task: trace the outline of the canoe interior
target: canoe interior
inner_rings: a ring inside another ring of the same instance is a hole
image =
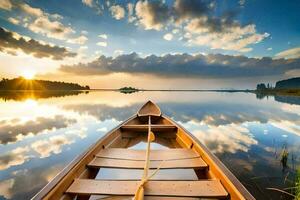
[[[149,114],[149,105],[146,105],[146,110],[133,116],[108,133],[84,153],[80,155],[73,161],[32,199],[131,199],[142,175],[141,176],[144,164],[145,154],[144,149],[135,149],[134,147],[147,142],[148,120],[146,114],[151,115],[151,129],[155,134],[155,140],[153,146],[164,147],[152,149],[150,155],[150,169],[155,170],[159,165],[161,168],[158,174],[151,179],[145,186],[145,199],[213,199],[254,199],[251,195],[230,171],[203,145],[192,135],[182,127],[167,117],[158,112],[156,108],[154,110],[155,115]],[[115,171],[116,174],[123,172],[126,176],[122,178],[113,176]]]

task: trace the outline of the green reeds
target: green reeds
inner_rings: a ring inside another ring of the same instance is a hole
[[[300,168],[298,168],[296,172],[295,187],[295,200],[300,200]]]

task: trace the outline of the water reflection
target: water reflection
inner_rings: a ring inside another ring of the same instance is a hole
[[[300,105],[300,98],[299,96],[295,96],[291,95],[290,96],[282,95],[269,95],[262,93],[257,93],[256,96],[258,99],[262,99],[272,97],[274,97],[275,101],[281,102],[284,103],[299,105]]]
[[[34,119],[26,121],[25,121],[20,118],[15,118],[8,120],[4,120],[0,121],[0,144],[4,144],[16,142],[17,140],[22,138],[29,134],[34,135],[36,135],[45,131],[49,131],[58,129],[65,128],[69,125],[76,122],[76,119],[69,119],[61,115],[57,115],[55,116],[50,118],[42,117],[38,117]]]
[[[123,94],[116,92],[103,91],[99,92],[80,93],[72,95],[52,95],[50,99],[45,95],[33,95],[24,93],[12,94],[16,97],[7,97],[0,99],[0,199],[29,199],[61,170],[70,161],[116,125],[136,112],[139,107],[146,101],[150,99],[158,103],[164,113],[168,115],[181,124],[191,132],[224,162],[227,167],[235,174],[257,199],[287,199],[287,197],[278,195],[278,193],[266,190],[267,187],[276,187],[281,188],[288,187],[293,179],[295,168],[299,166],[300,142],[300,106],[286,101],[279,104],[278,99],[269,98],[257,99],[254,94],[246,93],[187,92],[142,92],[130,94]],[[287,165],[284,169],[281,163],[283,149],[288,150]],[[131,148],[144,148],[144,143],[139,143]],[[163,141],[155,146],[155,148],[163,148]],[[30,182],[30,185],[24,184]]]
[[[29,99],[39,99],[57,97],[61,97],[73,95],[77,95],[83,93],[88,93],[88,91],[61,91],[57,90],[49,91],[1,91],[0,89],[0,99],[2,99],[5,101],[11,100],[22,101]]]

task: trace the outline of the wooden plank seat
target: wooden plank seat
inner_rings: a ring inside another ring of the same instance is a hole
[[[159,161],[166,160],[164,161],[171,160],[176,160],[185,159],[198,158],[200,157],[196,152],[191,149],[181,148],[177,148],[179,149],[156,150],[151,150],[150,155],[150,160],[155,161],[155,160]],[[102,149],[98,154],[97,152],[96,157],[107,158],[115,159],[132,160],[139,160],[144,161],[145,159],[145,150],[138,150],[119,148],[109,148],[105,149]]]
[[[207,168],[207,164],[199,157],[197,158],[192,158],[176,160],[156,161],[151,161],[150,164],[149,168],[151,169],[155,169],[159,167],[161,168],[159,169],[187,169],[191,168],[196,169],[202,169]],[[137,160],[129,160],[117,159],[103,158],[95,157],[88,165],[88,167],[95,168],[113,168],[134,169],[143,169],[145,164],[145,161]]]
[[[203,198],[187,197],[173,197],[155,196],[146,196],[145,195],[144,200],[204,200]],[[132,200],[134,196],[116,196],[98,195],[93,195],[88,199],[91,200]],[[216,199],[208,198],[211,200],[218,200]]]
[[[150,181],[146,183],[144,187],[146,196],[157,196],[192,197],[215,198],[225,198],[229,195],[222,185],[219,180],[203,180],[199,181]],[[105,180],[83,179],[75,179],[71,186],[67,189],[66,193],[72,194],[87,195],[121,195],[130,196],[134,194],[140,182],[141,181],[127,181]]]
[[[121,126],[121,130],[126,131],[143,132],[147,132],[148,130],[148,126],[147,124],[145,125],[125,125]],[[178,128],[174,125],[151,125],[151,130],[154,132],[165,132],[176,131],[177,129]]]

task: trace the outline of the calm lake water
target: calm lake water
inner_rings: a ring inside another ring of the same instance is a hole
[[[157,103],[161,108],[163,112],[181,124],[209,147],[257,199],[288,199],[288,196],[266,189],[270,187],[283,189],[289,187],[294,178],[295,168],[300,167],[300,98],[274,97],[265,98],[249,93],[186,92],[141,92],[130,94],[126,94],[110,91],[97,91],[86,93],[64,93],[60,92],[44,93],[0,93],[0,199],[29,199],[44,186],[73,159],[101,137],[108,131],[135,113],[141,105],[150,99]],[[280,161],[283,148],[289,152],[287,163],[287,167],[283,167]]]

